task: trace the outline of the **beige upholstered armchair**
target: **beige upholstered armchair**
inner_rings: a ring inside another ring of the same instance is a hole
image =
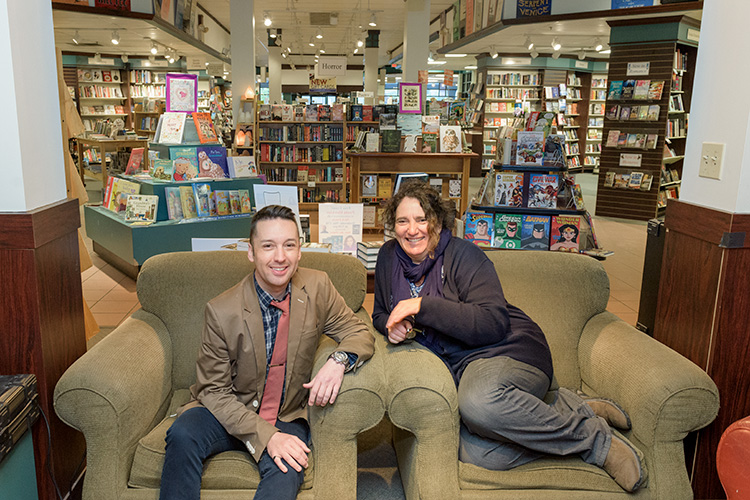
[[[87,465],[83,496],[85,500],[157,499],[164,453],[164,436],[173,419],[170,415],[189,398],[188,388],[195,380],[195,363],[200,343],[205,303],[238,282],[254,269],[244,252],[180,253],[155,256],[144,264],[137,282],[138,298],[143,307],[72,365],[61,378],[55,390],[55,410],[62,420],[84,434],[87,446]],[[382,367],[376,356],[355,372],[347,374],[334,406],[309,410],[313,446],[312,458],[299,499],[323,498],[356,499],[357,435],[379,423],[384,416]],[[202,482],[202,499],[251,499],[259,480],[257,467],[247,452],[220,453],[206,462]],[[325,271],[350,307],[369,324],[368,314],[361,308],[365,296],[366,278],[364,267],[353,257],[330,254],[312,253],[304,255],[300,265]],[[315,370],[319,369],[336,343],[324,336],[317,353]]]
[[[508,471],[491,471],[458,461],[459,423],[456,388],[446,367],[437,357],[416,343],[399,346],[388,345],[382,336],[376,340],[376,356],[382,359],[388,392],[385,396],[388,417],[396,428],[394,440],[406,496],[409,500],[502,499],[568,499],[573,500],[614,498],[682,499],[693,498],[683,451],[683,440],[688,433],[706,426],[715,418],[719,407],[719,393],[707,374],[685,358],[606,311],[609,295],[609,280],[601,264],[590,257],[552,252],[512,251],[489,251],[488,255],[495,265],[508,301],[520,307],[543,328],[551,347],[557,382],[562,386],[617,400],[632,417],[632,430],[625,435],[644,452],[649,476],[647,485],[633,494],[626,493],[601,469],[585,463],[577,457],[541,459]]]

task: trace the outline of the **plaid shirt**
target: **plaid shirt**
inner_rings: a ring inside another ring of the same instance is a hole
[[[254,282],[258,298],[261,311],[264,330],[266,351],[266,378],[267,378],[271,362],[276,336],[278,326],[282,311],[276,307],[272,306],[271,302],[275,300],[273,296],[261,288],[254,276]],[[289,283],[284,296],[291,293],[291,283]],[[285,386],[282,392],[281,404],[284,400]]]

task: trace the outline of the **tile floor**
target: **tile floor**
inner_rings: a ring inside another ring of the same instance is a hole
[[[612,250],[616,253],[602,262],[609,276],[611,291],[608,310],[615,314],[630,324],[636,325],[646,240],[646,223],[618,219],[594,217],[595,227],[601,245],[608,250]],[[114,268],[93,252],[91,242],[84,234],[84,238],[95,265],[82,273],[84,297],[101,329],[101,333],[90,340],[89,347],[97,342],[140,307],[135,291],[135,281]],[[595,192],[588,194],[584,186],[584,196],[587,206],[594,207]],[[364,306],[371,310],[373,297],[369,295]],[[580,181],[583,185],[592,181],[579,174]]]

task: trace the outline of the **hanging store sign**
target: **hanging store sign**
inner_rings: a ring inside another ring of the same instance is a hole
[[[322,56],[321,54],[317,66],[317,77],[325,77],[346,76],[347,68],[347,57]]]
[[[316,78],[314,74],[310,74],[309,81],[309,93],[336,93],[336,78]]]
[[[611,5],[611,9],[621,9],[638,7],[653,6],[654,4],[654,0],[612,0]]]
[[[517,0],[517,8],[516,17],[519,18],[546,16],[551,14],[551,4],[552,0]]]
[[[206,73],[211,76],[218,77],[222,77],[224,70],[224,62],[209,62],[209,64],[205,66]]]

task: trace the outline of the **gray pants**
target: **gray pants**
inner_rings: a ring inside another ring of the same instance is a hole
[[[507,357],[498,357],[472,361],[463,373],[458,389],[459,411],[462,419],[459,457],[461,461],[474,464],[490,470],[507,470],[539,458],[545,454],[558,455],[579,454],[585,462],[599,466],[603,465],[610,447],[612,433],[605,419],[596,416],[588,405],[572,391],[562,388],[558,390],[554,402],[549,405],[543,401],[550,384],[548,377],[539,369]]]

